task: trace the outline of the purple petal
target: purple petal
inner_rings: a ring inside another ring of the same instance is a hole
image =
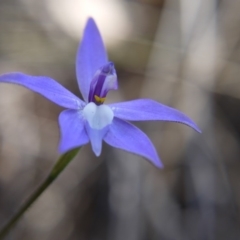
[[[11,83],[20,85],[40,94],[47,98],[53,102],[65,108],[78,109],[82,106],[86,104],[85,103],[65,88],[54,80],[48,77],[40,76],[32,76],[21,73],[15,72],[17,73],[11,73],[5,74],[0,76],[0,82]]]
[[[62,153],[66,152],[71,149],[87,144],[89,141],[89,139],[84,126],[84,120],[82,117],[82,113],[76,110],[72,110],[68,109],[61,112],[59,116],[59,122],[61,134],[61,137],[59,147],[59,151]]]
[[[108,131],[104,138],[104,141],[110,145],[114,147],[122,149],[142,156],[146,158],[151,161],[154,165],[161,168],[163,166],[159,158],[155,148],[150,140],[145,133],[144,133],[139,129],[131,124],[123,120],[116,118],[115,118],[110,126]]]
[[[149,99],[140,99],[131,101],[112,104],[109,105],[113,111],[114,112],[114,116],[123,119],[133,121],[157,120],[165,121],[169,121],[181,123],[189,126],[196,130],[197,132],[201,132],[201,131],[195,123],[188,117],[181,112],[175,109],[159,103],[153,100]]]
[[[88,97],[90,86],[91,81],[93,78],[97,70],[108,62],[107,54],[100,34],[95,22],[92,18],[89,18],[85,28],[82,40],[77,53],[76,64],[76,71],[78,82],[79,87],[85,101],[88,102]]]
[[[109,126],[109,125],[104,128],[100,129],[95,129],[90,127],[87,121],[85,124],[86,130],[91,142],[92,149],[96,156],[100,156],[102,149],[102,142],[103,138],[108,130]]]

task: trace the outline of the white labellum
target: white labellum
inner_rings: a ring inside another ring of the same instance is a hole
[[[102,129],[108,125],[111,124],[114,116],[113,112],[109,106],[103,104],[98,106],[95,103],[91,102],[84,107],[83,111],[83,115],[88,122],[91,128],[96,129]]]

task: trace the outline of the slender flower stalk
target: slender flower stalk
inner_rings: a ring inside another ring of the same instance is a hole
[[[18,211],[6,224],[2,229],[0,232],[0,239],[2,239],[6,236],[9,231],[16,223],[26,211],[38,198],[44,191],[59,175],[63,170],[71,161],[77,154],[79,152],[80,148],[75,148],[77,149],[72,149],[71,151],[67,152],[60,157],[54,166],[50,173],[46,179],[33,193],[29,198],[22,206]]]

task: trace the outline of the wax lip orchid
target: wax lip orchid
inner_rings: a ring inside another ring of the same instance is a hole
[[[93,19],[89,18],[85,28],[82,41],[77,52],[76,63],[76,73],[79,87],[83,97],[83,101],[62,86],[54,80],[48,77],[38,76],[32,76],[21,73],[9,73],[0,76],[0,82],[12,83],[21,85],[42,95],[57,104],[68,109],[61,112],[59,117],[59,121],[61,136],[59,147],[59,151],[63,153],[69,150],[86,144],[90,141],[94,152],[98,157],[101,153],[103,140],[110,145],[142,156],[149,160],[157,167],[162,167],[162,164],[152,143],[148,137],[139,129],[127,121],[137,121],[156,120],[171,121],[185,124],[200,132],[196,124],[189,118],[179,111],[149,99],[141,99],[130,101],[110,104],[108,105],[104,104],[108,91],[117,89],[118,85],[116,72],[113,63],[109,62],[101,36],[97,27]]]

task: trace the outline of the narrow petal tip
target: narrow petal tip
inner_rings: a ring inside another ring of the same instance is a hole
[[[163,169],[164,167],[164,166],[161,162],[160,160],[154,163],[154,165],[158,168],[159,168]]]
[[[150,99],[136,99],[138,100],[133,100],[131,101],[111,104],[110,106],[114,112],[114,116],[125,120],[134,121],[158,120],[163,121],[169,121],[184,124],[192,128],[196,131],[200,133],[201,133],[201,131],[199,127],[187,116],[183,113],[178,110],[155,101]]]
[[[145,133],[144,133],[139,129],[133,125],[123,120],[114,117],[113,124],[110,125],[109,130],[105,136],[104,141],[108,144],[114,147],[130,152],[141,156],[145,158],[150,161],[153,165],[159,168],[163,168],[163,165],[154,146],[151,141],[147,136]]]
[[[201,134],[202,132],[202,131],[195,123],[195,128],[194,128],[197,132]]]
[[[13,73],[8,73],[1,75],[0,76],[0,82],[7,83],[16,84],[27,88],[43,96],[53,102],[63,107],[73,109],[79,109],[79,107],[85,105],[85,103],[72,93],[52,78],[45,76],[33,76],[29,75],[19,72],[11,72]]]
[[[202,132],[196,123],[189,118],[185,116],[187,118],[188,118],[187,122],[178,122],[182,124],[183,124],[187,126],[189,126],[194,130],[199,133],[203,133]],[[177,122],[179,121],[175,121]]]
[[[97,27],[95,20],[94,21],[93,17],[89,16],[91,17],[88,17],[85,28],[87,28],[87,26],[91,25],[95,25]]]

